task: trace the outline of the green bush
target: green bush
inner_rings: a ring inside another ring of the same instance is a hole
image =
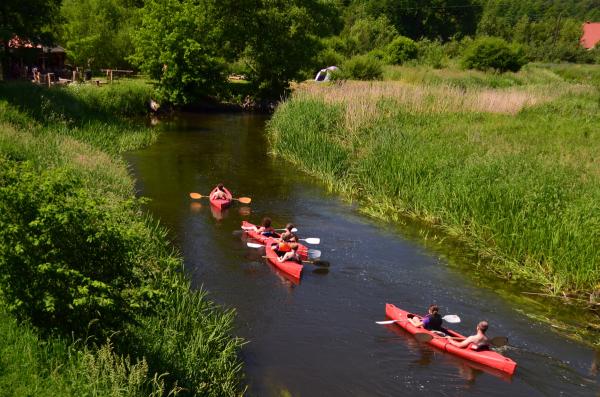
[[[418,48],[416,43],[411,39],[407,37],[402,36],[398,36],[391,42],[386,47],[387,51],[387,55],[386,59],[387,63],[392,64],[402,64],[410,60],[417,58],[418,54]]]
[[[135,213],[137,205],[134,200],[117,200],[95,196],[85,187],[81,177],[65,168],[59,168],[41,171],[36,170],[27,162],[22,163],[0,158],[0,290],[9,310],[19,318],[29,320],[34,325],[42,329],[83,336],[91,334],[106,335],[121,328],[137,314],[153,306],[163,293],[149,285],[149,270],[139,266],[138,259],[145,244],[144,223],[128,221]]]
[[[462,66],[467,69],[490,70],[496,70],[500,72],[512,71],[516,73],[526,62],[523,52],[520,47],[510,44],[501,38],[493,37],[483,37],[473,41],[473,43],[466,48],[463,54],[462,61]]]
[[[444,52],[444,48],[440,41],[434,41],[427,39],[423,39],[417,43],[418,48],[419,62],[424,65],[430,66],[437,69],[444,67],[447,61],[446,56]]]
[[[382,79],[383,73],[383,66],[382,62],[368,55],[357,55],[344,62],[341,67],[341,71],[334,73],[334,78],[361,80],[378,80]]]

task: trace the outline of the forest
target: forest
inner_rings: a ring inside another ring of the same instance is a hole
[[[176,104],[187,104],[207,97],[240,102],[246,94],[258,98],[277,98],[287,91],[290,81],[313,77],[319,69],[333,65],[345,65],[352,78],[378,78],[377,64],[419,63],[436,68],[445,66],[451,59],[460,59],[479,38],[489,37],[497,40],[490,44],[494,50],[499,46],[516,58],[506,69],[511,70],[526,62],[560,62],[599,63],[598,50],[586,51],[579,44],[583,22],[600,20],[600,2],[596,0],[538,0],[525,2],[517,0],[226,0],[90,0],[18,1],[10,0],[0,8],[0,17],[3,21],[0,39],[5,41],[15,34],[43,41],[52,41],[65,47],[71,65],[96,70],[103,68],[129,68],[137,70],[158,81],[163,100]],[[243,76],[248,84],[230,85],[227,78],[232,74]],[[12,18],[20,13],[19,7],[25,7],[26,18]],[[468,61],[464,67],[478,67]]]

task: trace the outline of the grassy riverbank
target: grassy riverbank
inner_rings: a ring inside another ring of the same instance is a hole
[[[499,75],[468,71],[394,67],[386,70],[387,81],[370,83],[349,81],[330,85],[304,84],[278,108],[269,126],[270,143],[275,154],[283,156],[360,204],[361,209],[372,216],[401,222],[407,217],[423,221],[477,253],[479,270],[537,285],[543,293],[568,295],[595,304],[600,290],[600,136],[600,71],[597,66],[530,66],[518,73]]]
[[[25,83],[0,83],[0,212],[0,260],[2,293],[0,303],[0,389],[7,395],[65,396],[98,395],[125,396],[196,395],[238,395],[241,391],[241,365],[238,355],[242,341],[231,335],[234,314],[213,305],[202,291],[193,292],[181,273],[182,261],[169,244],[164,229],[142,212],[139,201],[134,198],[133,182],[119,153],[150,144],[156,139],[155,131],[126,117],[145,114],[152,87],[143,82],[124,82],[106,87],[80,86],[48,89]]]

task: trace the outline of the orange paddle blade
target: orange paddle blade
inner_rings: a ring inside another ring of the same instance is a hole
[[[188,195],[193,199],[201,199],[202,197],[206,197],[208,196],[204,196],[198,193],[195,193],[193,192]]]
[[[247,197],[241,197],[237,200],[242,203],[247,204],[251,203],[251,198]]]

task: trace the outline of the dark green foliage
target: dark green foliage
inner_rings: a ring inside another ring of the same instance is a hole
[[[447,61],[444,47],[441,42],[437,41],[433,41],[428,39],[424,39],[418,42],[417,41],[418,51],[418,55],[419,63],[425,65],[430,66],[437,69],[444,67]]]
[[[514,45],[511,45],[501,38],[491,37],[484,37],[475,40],[470,46],[465,49],[462,60],[462,64],[465,68],[483,70],[496,70],[502,72],[510,71],[517,72],[526,62],[524,56],[520,48]]]
[[[387,55],[385,59],[387,63],[392,64],[401,64],[413,59],[417,58],[418,52],[418,48],[416,43],[412,39],[403,36],[399,36],[394,39],[387,45],[386,50]]]
[[[334,73],[334,78],[339,79],[368,80],[380,80],[383,75],[383,63],[372,56],[366,55],[357,55],[343,62],[341,67],[341,71]]]
[[[353,24],[345,29],[340,36],[344,43],[344,51],[347,56],[366,53],[374,49],[383,48],[389,44],[398,34],[396,28],[392,26],[386,16],[381,16],[377,18],[367,17],[355,20]]]
[[[65,21],[61,27],[61,41],[65,45],[69,59],[76,65],[85,67],[102,68],[130,68],[131,66],[127,59],[133,52],[133,46],[131,40],[131,35],[134,27],[136,9],[125,5],[122,0],[63,0],[61,8],[61,15]]]
[[[3,216],[0,222],[0,288],[10,310],[19,317],[27,319],[40,328],[84,336],[88,331],[106,333],[119,329],[137,313],[153,305],[151,296],[159,297],[160,293],[147,284],[146,269],[139,269],[137,255],[144,243],[134,224],[124,221],[134,212],[135,204],[132,200],[110,205],[105,198],[92,196],[83,187],[83,183],[67,170],[58,169],[37,171],[26,163],[19,164],[3,159],[0,163],[0,208]],[[92,319],[98,323],[89,329]]]

